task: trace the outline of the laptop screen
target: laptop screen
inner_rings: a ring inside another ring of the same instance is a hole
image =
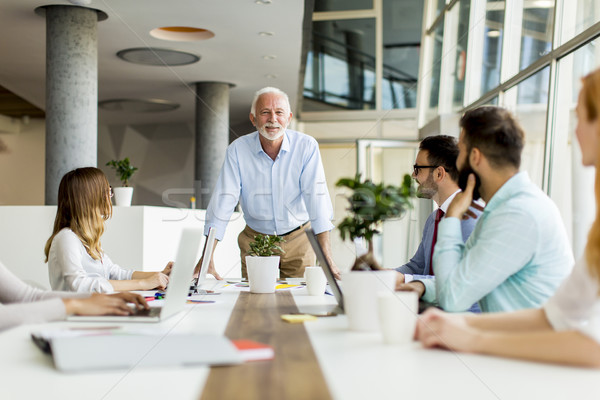
[[[335,278],[330,265],[325,257],[321,246],[313,230],[312,229],[304,231],[308,235],[308,239],[316,255],[317,259],[322,267],[328,281],[330,287],[337,301],[340,308],[343,309],[343,297],[342,292]]]

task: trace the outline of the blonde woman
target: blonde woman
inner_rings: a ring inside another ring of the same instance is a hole
[[[71,291],[88,293],[93,292],[104,293],[118,291],[164,289],[167,285],[172,263],[168,264],[162,272],[143,272],[124,269],[114,263],[102,250],[100,240],[104,230],[104,222],[112,216],[112,190],[103,172],[96,168],[89,167],[76,169],[65,174],[59,185],[57,212],[52,233],[45,246],[46,261],[49,265],[50,283],[53,290]]]
[[[571,274],[542,308],[515,312],[468,316],[447,314],[440,311],[430,310],[421,317],[415,334],[425,347],[441,347],[459,351],[487,354],[531,360],[600,368],[600,168],[600,69],[584,77],[576,111],[578,118],[576,134],[582,153],[582,163],[586,166],[596,165],[595,193],[596,197],[596,218],[590,232],[584,256],[575,266]],[[465,194],[471,195],[474,185],[474,179],[470,179]],[[470,198],[465,200],[466,205],[470,203]]]

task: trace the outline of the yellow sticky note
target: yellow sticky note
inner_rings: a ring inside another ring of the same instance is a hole
[[[317,317],[312,315],[304,314],[283,314],[285,315],[281,315],[282,321],[283,320],[289,323],[302,323],[308,321],[313,321],[317,320]]]

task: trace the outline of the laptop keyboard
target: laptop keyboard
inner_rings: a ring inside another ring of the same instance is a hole
[[[153,307],[149,309],[138,309],[130,316],[135,316],[154,317],[159,316],[161,311],[161,308],[157,307]]]

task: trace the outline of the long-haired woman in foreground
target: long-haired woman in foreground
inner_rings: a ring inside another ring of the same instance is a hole
[[[584,256],[575,266],[571,274],[547,303],[540,309],[523,310],[517,312],[467,316],[446,314],[438,310],[429,310],[419,320],[416,335],[425,347],[441,347],[459,351],[487,354],[538,361],[595,367],[600,367],[600,149],[600,69],[584,77],[576,111],[578,119],[576,134],[582,153],[582,163],[586,166],[596,165],[595,193],[596,199],[596,217],[589,234]],[[472,181],[465,191],[472,194],[473,185]]]
[[[115,291],[165,289],[172,264],[168,264],[162,272],[143,272],[124,269],[114,263],[102,250],[100,240],[104,230],[104,222],[112,216],[112,190],[103,172],[96,168],[89,167],[76,169],[65,174],[59,185],[57,212],[52,233],[45,246],[46,261],[49,263],[50,283],[53,290],[106,293]]]

